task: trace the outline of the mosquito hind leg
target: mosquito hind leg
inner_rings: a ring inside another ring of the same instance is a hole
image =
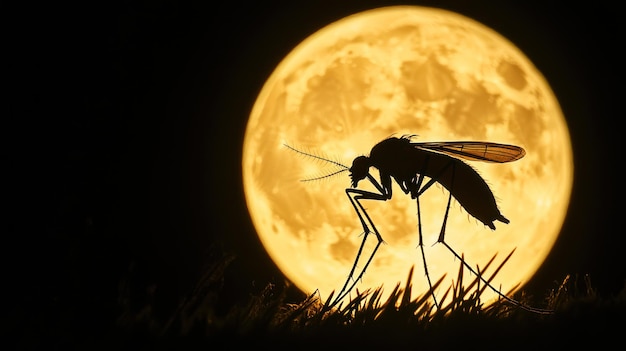
[[[437,242],[439,243],[444,242],[445,236],[445,231],[450,208],[451,204],[451,193],[449,193],[449,195],[442,225],[439,236]]]
[[[447,221],[451,204],[451,200],[452,196],[454,182],[455,170],[455,166],[456,165],[452,164],[451,176],[451,180],[448,199],[445,213],[442,225],[439,236],[437,242],[444,242],[445,234],[445,230],[447,223]]]

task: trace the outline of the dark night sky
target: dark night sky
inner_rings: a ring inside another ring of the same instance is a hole
[[[2,198],[8,206],[4,221],[5,284],[14,296],[8,315],[18,326],[61,319],[57,325],[74,325],[76,319],[99,314],[102,324],[115,318],[119,282],[133,262],[133,280],[140,296],[147,286],[157,284],[156,297],[166,311],[196,282],[212,244],[237,255],[226,283],[242,296],[282,277],[258,242],[246,210],[242,187],[240,159],[245,126],[254,100],[271,71],[294,46],[324,25],[361,10],[395,3],[383,1],[268,1],[249,6],[231,2],[216,6],[207,1],[185,4],[168,0],[119,4],[66,6],[50,5],[6,10],[13,23],[5,34],[11,90],[3,124],[3,173],[10,175]],[[622,184],[618,179],[619,167],[617,125],[621,110],[623,66],[617,59],[623,38],[618,34],[617,9],[565,2],[561,7],[542,1],[493,2],[479,1],[415,1],[419,4],[453,10],[490,26],[520,47],[546,77],[560,102],[569,125],[574,147],[575,181],[570,210],[558,243],[535,279],[528,286],[540,295],[569,273],[589,274],[600,292],[615,293],[624,286],[624,230],[620,222]]]

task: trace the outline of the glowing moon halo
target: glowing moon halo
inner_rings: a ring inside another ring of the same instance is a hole
[[[504,291],[527,282],[547,256],[558,235],[567,210],[573,178],[572,150],[566,123],[555,97],[544,78],[519,49],[491,29],[463,16],[443,10],[410,6],[394,6],[358,13],[326,26],[299,44],[278,66],[266,82],[253,107],[246,130],[243,154],[243,181],[248,208],[259,237],[271,257],[287,277],[305,292],[319,291],[322,297],[341,288],[351,267],[361,240],[362,228],[344,192],[349,183],[347,172],[318,182],[303,183],[298,180],[332,172],[328,165],[300,157],[283,146],[284,142],[350,165],[354,156],[368,155],[372,146],[390,135],[419,134],[419,141],[467,140],[508,143],[525,147],[527,155],[519,161],[505,164],[470,163],[488,182],[498,201],[499,208],[510,224],[496,223],[497,231],[492,231],[471,217],[456,203],[451,210],[446,232],[446,242],[464,255],[469,264],[483,266],[495,253],[501,259],[515,248],[515,252],[493,282]],[[358,287],[360,291],[381,286],[389,293],[397,283],[404,284],[410,267],[414,265],[413,294],[422,294],[427,288],[418,247],[416,204],[394,184],[394,198],[386,202],[365,201],[365,205],[385,241]],[[430,274],[434,281],[446,273],[448,281],[456,278],[460,263],[441,245],[435,245],[443,217],[448,193],[434,186],[421,197],[423,229]],[[370,249],[376,243],[372,235]]]

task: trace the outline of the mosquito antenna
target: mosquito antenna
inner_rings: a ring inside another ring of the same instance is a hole
[[[349,167],[344,165],[340,162],[309,153],[299,150],[287,144],[283,144],[284,146],[293,151],[302,155],[326,162],[342,168],[343,169],[339,171],[325,176],[319,177],[318,178],[320,179],[328,177],[344,171],[349,170]],[[310,179],[313,180],[315,179]]]
[[[337,161],[324,157],[303,151],[295,148],[287,144],[282,144],[287,148],[299,154],[312,158],[316,160],[321,161],[332,164],[333,166],[341,168],[339,170],[319,176],[303,179],[299,181],[303,182],[307,182],[325,179],[349,170],[349,168],[343,164]]]
[[[333,176],[340,173],[347,171],[349,169],[340,169],[340,170],[324,175],[316,177],[299,180],[302,182],[307,182],[325,179]]]

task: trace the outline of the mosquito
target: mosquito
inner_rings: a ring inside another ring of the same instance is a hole
[[[336,172],[323,176],[303,180],[308,181],[329,177],[345,171],[350,171],[351,187],[345,189],[346,194],[360,221],[364,234],[353,265],[342,288],[330,305],[334,306],[352,290],[364,274],[384,240],[361,202],[363,200],[386,201],[392,199],[392,181],[395,181],[402,191],[416,201],[417,209],[419,244],[426,278],[436,307],[439,308],[428,270],[422,231],[420,196],[437,182],[448,191],[447,205],[438,238],[435,244],[442,243],[470,271],[503,299],[526,310],[538,313],[550,313],[550,311],[526,306],[508,297],[495,288],[477,272],[450,246],[445,241],[445,231],[452,197],[473,217],[491,229],[496,230],[495,221],[509,224],[509,221],[499,210],[493,193],[483,178],[468,164],[462,160],[498,163],[514,162],[525,156],[525,150],[518,146],[490,142],[472,141],[414,142],[415,135],[405,135],[401,137],[390,137],[376,144],[371,150],[369,156],[359,156],[354,159],[351,168],[336,161],[302,151],[285,144],[291,150],[306,156],[330,163],[339,168]],[[357,264],[362,255],[365,244],[371,233],[376,237],[377,243],[361,270],[357,273]],[[378,192],[358,188],[359,182],[366,179],[373,185]],[[369,171],[372,166],[378,170],[380,181],[376,180]]]

